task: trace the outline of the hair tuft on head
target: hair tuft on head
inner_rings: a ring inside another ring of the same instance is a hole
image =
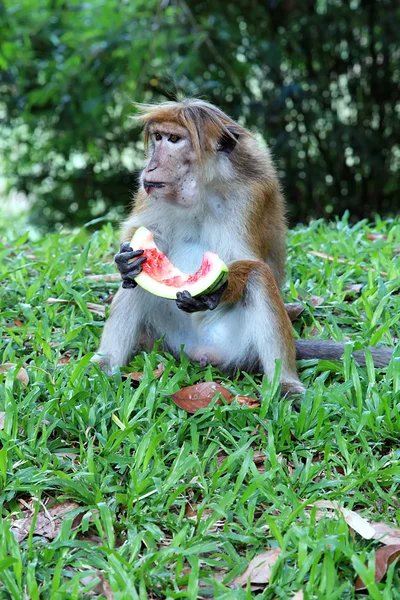
[[[224,136],[228,136],[236,139],[240,135],[249,133],[222,111],[208,102],[199,99],[189,98],[178,102],[170,101],[157,104],[150,104],[134,103],[137,113],[132,119],[144,125],[144,140],[147,147],[149,136],[149,124],[159,122],[174,122],[186,128],[190,134],[193,146],[200,160],[202,159],[205,153],[215,151],[215,141]]]

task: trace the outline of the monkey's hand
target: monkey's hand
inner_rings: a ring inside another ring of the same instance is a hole
[[[142,265],[148,259],[144,256],[142,256],[144,251],[142,250],[133,251],[128,242],[124,242],[120,246],[119,252],[116,254],[114,259],[117,267],[121,275],[123,288],[135,288],[137,284],[134,279],[142,270]],[[133,261],[132,259],[138,259]]]
[[[194,297],[187,291],[177,292],[177,299],[176,301],[177,307],[185,312],[190,313],[208,310],[214,310],[219,304],[222,296],[228,285],[227,281],[220,286],[217,290],[209,294],[205,294]]]

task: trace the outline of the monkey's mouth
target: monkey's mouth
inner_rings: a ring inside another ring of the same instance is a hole
[[[163,188],[165,184],[162,182],[152,182],[144,180],[143,183],[144,188],[147,194],[149,194],[152,188]]]

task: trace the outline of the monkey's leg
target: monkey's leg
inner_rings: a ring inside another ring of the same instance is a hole
[[[110,315],[105,324],[99,349],[92,359],[92,362],[98,363],[101,369],[110,375],[117,367],[126,365],[130,357],[138,348],[142,327],[143,309],[145,300],[143,290],[139,289],[125,289],[121,287],[118,291],[112,303]]]
[[[229,286],[223,297],[223,302],[234,304],[242,300],[241,337],[243,348],[243,360],[246,365],[246,353],[255,355],[264,373],[271,379],[274,375],[276,359],[280,359],[282,363],[281,382],[284,393],[288,392],[299,393],[303,392],[304,388],[297,375],[295,350],[291,325],[275,280],[269,267],[264,263],[256,261],[239,261],[229,266]]]

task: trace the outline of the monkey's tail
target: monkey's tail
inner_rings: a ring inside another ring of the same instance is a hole
[[[317,359],[328,360],[340,360],[344,353],[345,343],[339,342],[319,340],[320,341],[304,340],[295,340],[296,356],[297,360]],[[384,367],[388,365],[395,349],[390,347],[368,347],[371,352],[375,368]],[[360,366],[366,366],[364,350],[357,350],[352,353],[352,355]]]

